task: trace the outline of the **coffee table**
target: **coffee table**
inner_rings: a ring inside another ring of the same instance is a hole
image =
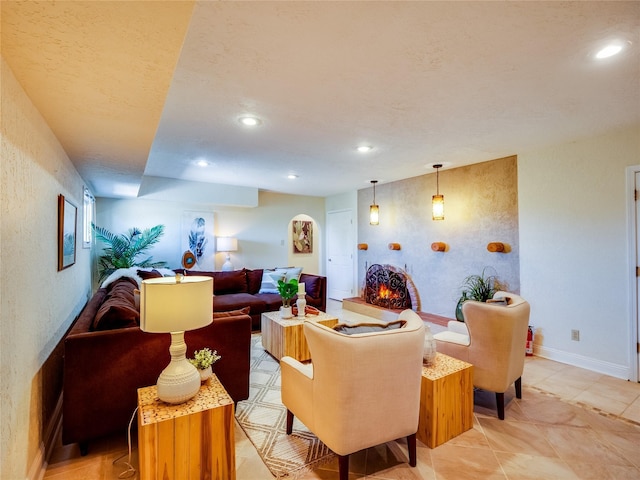
[[[280,311],[262,313],[261,324],[262,346],[273,356],[279,361],[283,356],[289,356],[301,361],[306,361],[311,359],[303,328],[304,321],[318,322],[328,327],[331,327],[338,323],[338,318],[322,311],[317,315],[308,315],[302,319],[298,317],[293,317],[289,319],[284,319],[280,317]]]

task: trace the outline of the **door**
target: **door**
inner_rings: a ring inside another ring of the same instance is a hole
[[[335,300],[341,300],[346,297],[354,297],[354,231],[353,214],[351,210],[328,212],[327,217],[327,285],[328,297]]]
[[[635,377],[635,381],[640,381],[640,319],[639,315],[640,283],[640,210],[639,206],[640,198],[640,172],[636,171],[635,174],[635,184],[634,201],[635,213],[634,217],[635,223],[635,273],[635,296],[634,300],[635,310],[635,350],[636,354],[635,358],[636,362]]]

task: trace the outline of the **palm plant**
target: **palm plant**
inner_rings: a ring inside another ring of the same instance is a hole
[[[115,234],[103,227],[99,227],[92,223],[92,228],[96,235],[96,238],[108,245],[104,250],[98,261],[98,271],[101,282],[113,272],[118,269],[123,268],[129,268],[135,266],[146,268],[159,268],[167,266],[165,261],[154,262],[152,255],[142,260],[137,260],[138,256],[143,254],[148,251],[150,247],[157,243],[164,232],[164,225],[158,225],[147,229],[141,230],[136,227],[130,228],[126,234]]]

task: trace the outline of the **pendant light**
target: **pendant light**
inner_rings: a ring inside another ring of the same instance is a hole
[[[370,180],[373,185],[373,202],[370,206],[370,225],[379,225],[379,207],[376,203],[375,198],[375,186],[378,181],[376,180]]]
[[[444,220],[444,196],[439,194],[439,171],[438,169],[442,167],[442,164],[434,164],[432,167],[436,169],[436,174],[437,190],[436,195],[432,195],[432,220]]]

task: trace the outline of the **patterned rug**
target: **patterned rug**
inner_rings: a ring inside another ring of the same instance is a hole
[[[253,334],[252,339],[250,377],[250,398],[237,404],[236,418],[244,431],[257,450],[267,467],[276,478],[292,479],[333,459],[334,454],[296,419],[292,435],[286,435],[286,409],[281,402],[280,389],[280,364],[262,347],[260,334]]]

